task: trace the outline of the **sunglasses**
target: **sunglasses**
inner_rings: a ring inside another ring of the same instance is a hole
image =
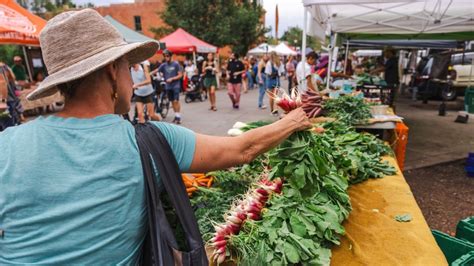
[[[172,57],[169,55],[164,55],[164,57]]]

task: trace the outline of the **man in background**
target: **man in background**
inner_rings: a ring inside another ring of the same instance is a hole
[[[242,82],[242,74],[246,71],[243,62],[238,59],[238,54],[232,53],[229,61],[227,67],[227,73],[228,83],[227,81],[228,94],[231,100],[234,109],[239,109],[240,98]]]
[[[165,59],[165,60],[156,71],[160,72],[164,78],[166,82],[165,88],[169,99],[172,103],[172,106],[175,113],[175,117],[172,123],[181,124],[181,115],[180,110],[181,108],[179,100],[179,96],[181,89],[181,79],[183,76],[183,69],[179,63],[175,61],[172,61],[172,53],[168,50],[164,50],[163,54]]]
[[[14,64],[11,69],[12,69],[13,73],[14,73],[15,79],[18,85],[24,88],[28,86],[28,80],[27,73],[25,67],[22,63],[22,58],[19,56],[14,56],[13,60],[14,62]]]
[[[296,68],[296,75],[297,79],[298,87],[301,92],[307,90],[318,91],[315,84],[312,79],[312,75],[311,70],[313,65],[314,66],[315,65],[318,58],[318,55],[317,55],[314,51],[310,52],[306,55],[306,62],[300,61],[302,62],[299,62]]]

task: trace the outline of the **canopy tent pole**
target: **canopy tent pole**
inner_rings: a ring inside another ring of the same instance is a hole
[[[349,46],[349,41],[346,41],[346,47],[345,54],[344,67],[343,74],[346,74],[347,64],[348,60]]]
[[[307,31],[307,11],[305,7],[304,12],[304,18],[302,42],[301,57],[302,55],[301,60],[304,80],[302,81],[298,80],[298,83],[302,82],[302,90],[305,91],[306,91],[307,87],[306,80],[306,47],[307,37],[306,39]]]
[[[197,66],[196,53],[197,52],[193,51],[193,63],[196,68]]]
[[[32,81],[33,83],[33,77],[30,66],[29,61],[28,55],[27,54],[26,47],[24,46],[22,46],[23,53],[25,58],[26,68],[27,66],[28,75],[31,83]]]
[[[329,46],[328,49],[328,51],[329,56],[328,57],[328,62],[326,80],[326,89],[329,89],[330,87],[331,72],[333,56],[333,52],[334,46],[336,42],[334,41],[337,37],[337,33],[334,34],[331,30]]]

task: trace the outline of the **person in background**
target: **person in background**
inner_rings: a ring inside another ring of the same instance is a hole
[[[376,68],[369,73],[374,74],[378,74],[382,72],[384,73],[384,78],[389,88],[394,88],[398,87],[399,79],[398,63],[398,59],[396,56],[395,50],[393,48],[389,47],[384,50],[383,60],[379,60],[381,61],[380,66]]]
[[[165,61],[156,71],[160,72],[166,81],[166,85],[165,89],[168,95],[169,100],[172,102],[172,106],[175,113],[175,117],[172,123],[181,124],[181,119],[182,119],[180,111],[181,108],[179,100],[179,96],[181,87],[181,80],[183,76],[183,70],[179,63],[175,61],[172,61],[172,53],[168,50],[164,50],[163,54],[165,59]]]
[[[211,105],[210,110],[215,111],[217,111],[216,102],[216,95],[215,91],[217,86],[216,73],[217,73],[219,68],[218,67],[214,59],[214,57],[213,53],[208,53],[207,58],[207,62],[206,60],[203,64],[203,70],[204,79],[203,83],[209,94],[209,98],[210,102]]]
[[[0,61],[0,73],[5,81],[7,86],[8,93],[7,102],[9,109],[10,114],[13,118],[13,124],[19,124],[26,121],[26,120],[23,114],[24,110],[20,100],[18,97],[20,93],[16,86],[15,81],[15,76],[11,68],[8,67],[4,62]]]
[[[196,75],[198,72],[196,67],[191,60],[185,61],[186,65],[184,70],[189,81],[194,75]]]
[[[242,74],[246,71],[243,63],[238,59],[238,55],[236,53],[232,53],[229,61],[227,67],[227,77],[228,83],[227,81],[228,94],[231,101],[234,109],[239,109],[240,98],[242,82]]]
[[[249,61],[247,57],[243,57],[242,64],[243,62],[244,68],[245,68],[243,73],[242,74],[242,82],[243,92],[246,93],[248,92],[248,77],[247,73],[250,68]]]
[[[247,72],[248,84],[248,89],[253,91],[255,82],[255,77],[254,66],[256,61],[254,57],[250,55],[249,60],[248,68]]]
[[[314,82],[313,83],[311,68],[315,65],[318,58],[318,55],[313,51],[314,52],[309,52],[306,56],[306,62],[299,62],[296,68],[296,74],[298,85],[299,90],[302,92],[305,90],[319,91],[318,90]]]
[[[200,73],[203,73],[202,68],[203,70],[203,64],[205,60],[203,56],[198,56],[196,62],[197,60],[197,70],[200,75],[203,75]]]
[[[137,63],[132,65],[130,71],[133,83],[134,95],[134,101],[136,104],[137,115],[139,123],[145,123],[144,107],[146,107],[147,113],[151,120],[156,121],[161,121],[161,116],[155,113],[155,110],[153,100],[153,95],[154,91],[149,70],[149,63],[143,63],[142,65]]]
[[[390,88],[391,92],[390,100],[389,98],[388,103],[391,106],[396,96],[396,92],[398,88],[400,80],[399,79],[399,72],[398,57],[396,57],[396,52],[393,48],[389,47],[384,50],[384,55],[383,62],[381,58],[380,66],[376,68],[369,73],[374,74],[378,74],[383,71],[385,81],[387,84],[387,88]]]
[[[263,104],[263,100],[266,90],[266,80],[267,78],[265,72],[265,68],[268,61],[268,57],[265,53],[257,65],[257,80],[259,88],[258,107],[261,109],[265,109],[268,107]]]
[[[275,52],[271,52],[270,56],[270,60],[266,63],[265,70],[266,78],[267,76],[266,83],[266,89],[272,92],[272,93],[276,93],[276,89],[281,85],[280,81],[280,77],[284,72],[284,67],[280,60],[280,58]],[[269,97],[270,110],[273,115],[278,115],[278,111],[274,105],[274,97]]]
[[[14,56],[13,60],[14,64],[11,68],[14,74],[15,79],[17,84],[23,88],[25,88],[29,87],[27,72],[25,67],[22,62],[23,61],[21,57],[19,56]]]
[[[291,90],[293,87],[293,83],[295,72],[295,66],[293,61],[293,57],[294,56],[290,55],[287,61],[286,65],[286,69],[288,81],[288,90],[289,94],[291,94]]]

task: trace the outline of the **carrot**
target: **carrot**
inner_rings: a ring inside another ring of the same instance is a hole
[[[189,187],[191,188],[186,188],[186,191],[189,193],[196,191],[198,189],[195,187]]]
[[[187,193],[188,197],[191,197],[192,195],[192,193]]]
[[[212,176],[207,183],[207,187],[210,188],[212,184],[213,178]]]

